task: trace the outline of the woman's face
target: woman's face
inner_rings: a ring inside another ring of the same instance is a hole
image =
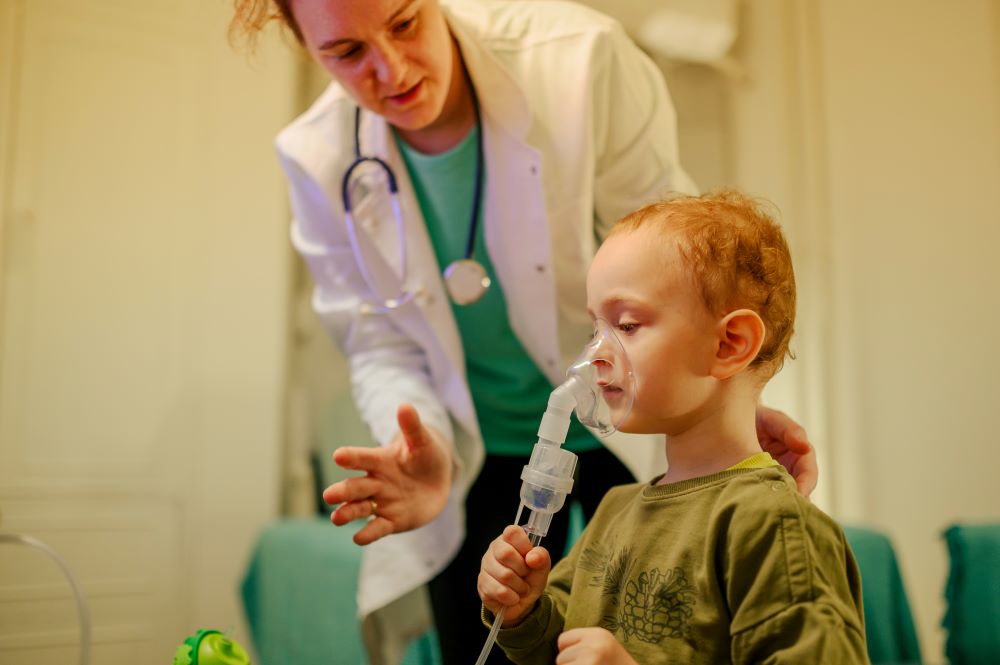
[[[457,52],[437,0],[292,0],[291,9],[310,55],[332,75],[362,107],[383,117],[387,122],[404,131],[430,130],[440,121],[459,86],[452,86],[456,74]]]

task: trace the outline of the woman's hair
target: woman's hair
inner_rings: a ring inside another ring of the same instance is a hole
[[[610,235],[653,225],[667,238],[677,241],[681,256],[691,270],[709,311],[720,316],[736,309],[747,308],[757,312],[765,325],[765,339],[752,366],[758,366],[766,378],[773,376],[782,366],[786,355],[795,358],[788,346],[794,327],[796,296],[794,273],[789,249],[780,227],[764,209],[765,202],[733,190],[723,190],[699,196],[685,196],[650,204],[626,216],[612,228]]]
[[[300,46],[304,43],[301,31],[292,13],[290,6],[291,0],[233,0],[234,12],[229,28],[229,40],[235,44],[241,41],[246,44],[248,50],[253,51],[255,47],[257,38],[267,24],[273,21],[278,21],[293,34]]]

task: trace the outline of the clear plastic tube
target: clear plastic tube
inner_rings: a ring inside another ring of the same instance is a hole
[[[81,644],[80,661],[81,665],[88,665],[91,639],[91,625],[90,614],[81,587],[71,569],[62,557],[46,544],[32,537],[18,534],[0,534],[0,544],[5,542],[26,545],[42,551],[47,555],[57,564],[68,580],[76,600],[79,618],[81,637]]]

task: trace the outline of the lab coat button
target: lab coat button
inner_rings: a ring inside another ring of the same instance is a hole
[[[535,165],[531,165],[530,170],[531,174],[533,175],[537,175],[538,171],[538,167]]]
[[[540,265],[536,265],[536,271],[539,273],[544,273],[545,271],[545,265],[539,264]]]
[[[556,360],[550,358],[547,362],[548,366],[553,367],[554,367],[557,365]]]

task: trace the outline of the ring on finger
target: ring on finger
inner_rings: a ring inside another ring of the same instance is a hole
[[[378,509],[378,505],[377,501],[373,498],[369,498],[369,502],[371,511],[370,514],[373,516],[375,516]]]

